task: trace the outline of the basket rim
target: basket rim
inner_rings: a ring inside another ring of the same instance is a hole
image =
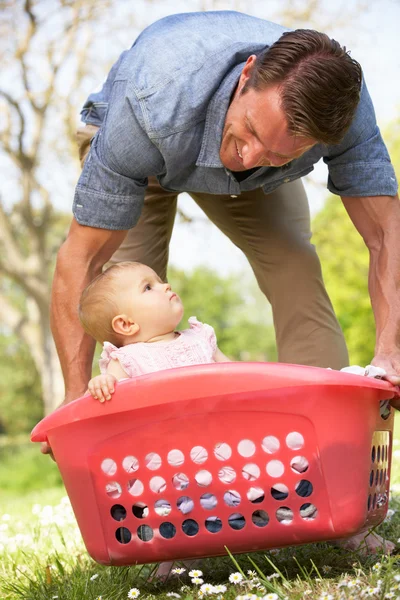
[[[399,394],[399,389],[386,381],[323,368],[279,363],[251,362],[227,362],[206,364],[175,368],[144,375],[118,382],[112,401],[101,403],[95,400],[88,394],[58,408],[39,422],[31,432],[31,442],[46,442],[48,432],[69,423],[95,418],[167,403],[173,398],[174,402],[181,400],[193,400],[207,396],[235,394],[246,391],[253,392],[270,389],[297,388],[315,385],[342,386],[381,390],[387,393],[381,399],[389,400]],[[150,390],[156,400],[149,403],[148,399]],[[132,406],[131,392],[135,397],[135,405]]]

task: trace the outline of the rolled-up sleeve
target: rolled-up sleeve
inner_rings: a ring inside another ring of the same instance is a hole
[[[398,186],[394,169],[391,163],[389,155],[377,125],[373,105],[366,86],[363,82],[359,104],[353,121],[344,139],[339,145],[330,147],[329,152],[324,158],[329,170],[328,183],[328,189],[333,193],[343,197],[374,196],[388,195],[393,197],[397,192]]]
[[[73,214],[79,224],[98,228],[114,230],[125,230],[135,227],[141,213],[149,176],[156,174],[162,170],[163,161],[158,151],[151,142],[135,115],[125,95],[126,82],[118,81],[114,83],[112,95],[105,120],[91,143],[91,147],[76,187],[73,205]],[[125,110],[120,110],[124,104]]]

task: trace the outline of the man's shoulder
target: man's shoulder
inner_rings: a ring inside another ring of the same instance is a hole
[[[157,21],[145,29],[139,36],[127,54],[119,70],[118,78],[131,80],[137,94],[145,96],[154,92],[169,84],[170,81],[184,77],[205,67],[211,70],[218,70],[216,63],[224,61],[229,54],[242,51],[248,55],[276,41],[286,29],[277,24],[235,11],[206,11],[171,15]]]

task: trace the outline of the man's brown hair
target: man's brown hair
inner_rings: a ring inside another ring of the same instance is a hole
[[[353,119],[359,101],[362,77],[361,67],[338,42],[317,31],[305,29],[300,29],[290,32],[286,32],[272,45],[266,48],[258,55],[249,79],[243,89],[243,93],[252,88],[259,91],[277,84],[280,89],[281,105],[287,118],[289,130],[293,134],[308,137],[325,144],[338,144],[343,138]]]

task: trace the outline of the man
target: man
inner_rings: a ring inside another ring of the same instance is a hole
[[[158,21],[142,33],[131,48],[114,65],[100,93],[90,95],[82,113],[86,127],[79,132],[83,170],[76,189],[73,220],[69,234],[59,253],[53,286],[52,327],[66,382],[66,403],[84,393],[90,376],[94,344],[83,332],[78,322],[77,307],[81,291],[109,261],[134,260],[150,265],[163,279],[166,275],[168,249],[179,192],[187,191],[214,223],[247,255],[260,287],[272,305],[280,361],[340,369],[349,363],[344,340],[323,284],[318,257],[310,242],[311,232],[308,205],[301,180],[322,157],[329,169],[328,189],[341,197],[352,220],[371,252],[370,293],[377,326],[376,354],[372,364],[385,368],[389,382],[400,383],[400,354],[398,336],[400,309],[397,290],[400,256],[397,234],[400,226],[400,214],[395,174],[375,120],[373,107],[359,66],[337,42],[320,33],[307,30],[288,31],[277,25],[239,13],[222,11],[176,15]]]

